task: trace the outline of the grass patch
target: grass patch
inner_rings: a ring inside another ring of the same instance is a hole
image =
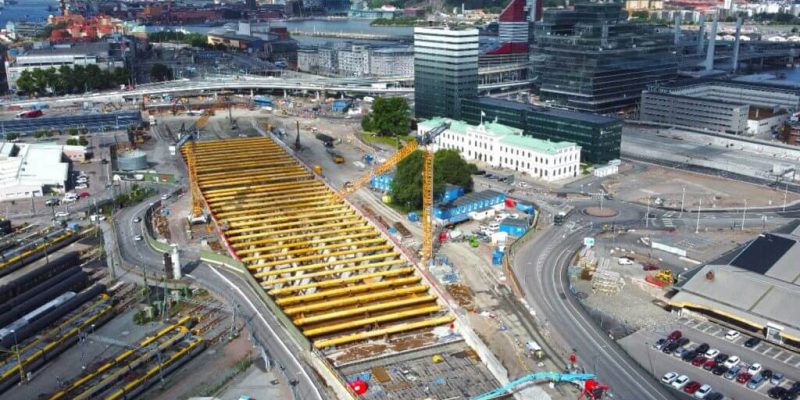
[[[361,135],[364,141],[374,144],[380,144],[387,145],[393,147],[398,147],[397,141],[398,137],[400,141],[400,146],[401,146],[410,139],[408,135],[399,136],[395,137],[387,136],[379,136],[374,133],[370,132],[363,132]]]

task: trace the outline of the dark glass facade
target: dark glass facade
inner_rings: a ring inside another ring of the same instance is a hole
[[[543,19],[535,24],[534,33],[535,51],[532,58],[534,74],[539,76],[541,98],[577,110],[600,113],[610,113],[634,106],[648,84],[676,79],[678,61],[674,46],[674,37],[669,28],[657,26],[653,24],[627,21],[627,14],[619,3],[584,3],[575,5],[575,10],[548,10],[544,12]]]
[[[478,124],[481,120],[481,111],[485,114],[483,121],[494,121],[523,130],[526,135],[541,139],[572,142],[581,146],[581,161],[601,164],[620,157],[622,121],[618,118],[580,112],[563,110],[486,97],[476,97],[462,101],[462,119],[471,124]]]
[[[427,28],[416,28],[414,48],[415,86],[415,116],[419,119],[428,119],[436,117],[446,117],[454,119],[461,119],[461,99],[477,96],[478,86],[478,32],[475,28],[462,31]]]

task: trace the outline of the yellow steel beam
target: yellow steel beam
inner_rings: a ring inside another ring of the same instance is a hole
[[[318,219],[313,226],[304,226],[299,228],[277,229],[273,226],[271,230],[260,230],[260,233],[253,233],[242,235],[233,235],[229,232],[225,232],[230,242],[240,242],[251,239],[260,238],[267,236],[274,237],[283,234],[322,228],[327,227],[336,227],[358,225],[366,224],[366,221],[360,216],[356,214],[353,214],[347,217],[335,217],[324,219]],[[285,224],[283,225],[291,226],[292,224]],[[327,224],[324,222],[330,222],[335,221]]]
[[[293,216],[289,218],[285,217],[260,220],[257,224],[251,224],[256,226],[252,226],[247,228],[231,229],[226,232],[227,235],[234,235],[240,233],[248,232],[265,228],[272,230],[285,227],[305,224],[322,222],[342,219],[350,216],[357,215],[354,210],[346,208],[337,211],[315,214],[306,214]]]
[[[301,271],[310,271],[339,265],[356,264],[361,262],[382,259],[400,257],[400,253],[394,252],[384,253],[359,257],[337,259],[336,261],[332,261],[314,264],[308,264],[295,267],[291,267],[258,272],[252,275],[256,278],[262,278]],[[247,268],[251,270],[256,270],[260,269],[259,265],[248,265]]]
[[[309,294],[299,295],[280,298],[275,300],[276,304],[283,306],[309,302],[317,300],[351,295],[357,293],[361,293],[395,287],[399,287],[416,284],[421,281],[421,277],[417,276],[408,277],[393,279],[389,279],[378,282],[323,291],[319,291]]]
[[[338,233],[334,231],[328,231],[316,234],[315,236],[320,236],[319,239],[296,241],[284,240],[283,243],[271,246],[261,247],[253,247],[236,251],[237,255],[241,256],[243,255],[261,252],[268,252],[276,250],[287,249],[303,246],[315,245],[315,244],[335,242],[343,240],[371,237],[379,237],[379,233],[373,230],[367,230],[366,232],[362,233],[335,236],[331,237],[325,235],[335,235]]]
[[[415,269],[411,267],[409,268],[402,268],[370,273],[354,275],[346,278],[342,278],[325,280],[298,285],[289,286],[268,291],[268,294],[272,296],[280,296],[305,290],[314,288],[321,289],[342,286],[352,283],[359,282],[364,282],[380,278],[395,277],[408,275],[414,273]],[[262,282],[262,287],[266,286]]]
[[[253,246],[298,240],[311,238],[331,233],[335,234],[352,233],[367,231],[370,232],[374,232],[374,229],[368,225],[360,226],[342,229],[331,230],[320,227],[309,228],[314,229],[313,231],[303,228],[297,228],[293,230],[307,232],[299,235],[293,235],[276,237],[233,244],[232,248],[236,249],[249,248]],[[336,227],[339,225],[337,224],[331,224],[325,228]]]
[[[204,182],[212,182],[228,180],[234,180],[238,178],[245,178],[258,179],[275,177],[275,173],[280,173],[284,171],[296,171],[301,169],[295,164],[291,163],[287,163],[282,165],[275,165],[268,167],[252,168],[230,167],[226,172],[198,174],[199,179]]]
[[[252,193],[261,193],[265,192],[269,193],[278,192],[288,188],[307,188],[314,187],[325,188],[319,182],[312,180],[307,180],[303,181],[283,182],[277,183],[241,186],[233,188],[210,190],[203,191],[207,198],[215,198],[234,195],[244,195]]]
[[[332,346],[336,346],[383,336],[425,328],[443,325],[454,321],[454,317],[450,315],[408,323],[395,325],[380,329],[359,332],[347,335],[314,341],[313,344],[317,349],[324,349]]]
[[[285,171],[278,175],[271,175],[260,178],[249,177],[236,179],[223,179],[218,182],[208,183],[201,183],[200,187],[204,189],[212,189],[216,188],[227,187],[244,184],[287,181],[294,181],[298,178],[307,178],[307,172],[299,167],[297,169],[290,171]]]
[[[292,307],[284,308],[284,312],[291,317],[302,314],[324,311],[343,307],[354,306],[360,307],[366,304],[370,304],[384,300],[400,298],[411,295],[421,295],[429,292],[429,288],[424,285],[416,285],[402,288],[392,288],[381,291],[371,291],[367,294],[346,297],[322,302],[312,303],[305,303]]]
[[[254,210],[231,212],[225,215],[235,215],[230,217],[226,217],[218,216],[218,219],[223,219],[228,222],[229,226],[236,227],[252,225],[260,223],[265,220],[269,220],[275,217],[287,217],[285,219],[291,219],[295,216],[310,215],[305,212],[314,211],[320,213],[333,210],[350,209],[344,204],[331,204],[328,202],[315,202],[311,203],[301,202],[296,202],[293,204],[287,204],[282,207],[272,207],[271,209],[276,211],[265,213],[259,213]]]
[[[288,221],[306,220],[311,221],[315,220],[317,216],[328,216],[352,213],[353,209],[342,205],[328,210],[315,212],[313,208],[309,209],[301,209],[296,212],[291,212],[288,210],[282,213],[277,213],[269,217],[264,217],[254,220],[242,221],[230,224],[231,228],[238,228],[230,230],[238,231],[240,227],[256,225],[262,225],[266,223],[276,223]]]
[[[380,237],[373,239],[363,240],[350,242],[342,241],[321,246],[312,246],[308,244],[303,245],[294,243],[285,247],[287,251],[263,253],[256,256],[246,257],[242,257],[241,261],[246,262],[252,260],[266,260],[292,256],[303,254],[316,253],[327,250],[344,249],[350,249],[365,245],[373,245],[381,243],[386,243],[386,239]],[[317,255],[323,256],[326,254],[318,254]],[[297,249],[295,250],[287,250],[289,249]],[[238,253],[236,255],[242,255]]]
[[[308,337],[313,337],[361,327],[376,324],[404,319],[408,319],[425,315],[436,313],[442,311],[441,306],[437,305],[427,306],[415,307],[408,310],[355,320],[337,324],[331,324],[317,328],[303,330],[304,335]]]
[[[332,203],[328,194],[313,190],[308,191],[304,190],[281,196],[267,197],[252,199],[254,198],[237,198],[221,200],[217,199],[209,204],[210,208],[215,211],[215,215],[223,217],[231,212],[251,211],[258,212],[268,210],[272,207],[279,205],[291,204],[293,200],[305,202],[319,202]]]
[[[235,206],[227,206],[230,210],[215,212],[217,219],[223,219],[230,222],[234,218],[248,219],[246,214],[250,214],[250,219],[258,218],[256,215],[265,211],[273,211],[277,209],[296,209],[301,207],[318,206],[330,206],[332,203],[324,196],[319,196],[310,198],[300,197],[272,202],[249,203],[232,201],[219,204],[231,204]],[[212,207],[213,210],[218,210],[219,208]]]
[[[382,268],[395,265],[406,264],[406,260],[396,260],[367,264],[362,264],[354,266],[326,270],[321,272],[317,272],[305,274],[298,274],[290,277],[261,281],[260,283],[262,287],[266,288],[285,283],[334,275],[357,271]]]
[[[297,196],[301,197],[307,200],[326,199],[331,198],[330,193],[321,188],[309,187],[299,187],[298,189],[290,191],[283,191],[277,194],[273,191],[265,192],[259,192],[253,191],[248,195],[241,193],[232,195],[220,196],[209,199],[209,204],[222,212],[233,210],[240,210],[248,208],[253,208],[264,207],[262,202],[269,201],[290,200]]]
[[[267,268],[272,266],[297,263],[305,261],[315,260],[353,254],[366,253],[377,251],[393,249],[393,245],[389,244],[361,248],[349,250],[333,252],[325,254],[316,254],[308,256],[287,258],[282,260],[272,261],[264,263],[254,263],[251,267],[258,268]],[[266,255],[262,256],[254,256],[241,259],[241,261],[247,263],[247,262],[274,258],[273,255]]]
[[[362,315],[375,312],[429,303],[436,301],[436,297],[431,295],[425,295],[423,296],[413,297],[381,303],[372,303],[345,310],[305,317],[301,317],[293,320],[295,325],[300,326],[351,317],[357,315]]]

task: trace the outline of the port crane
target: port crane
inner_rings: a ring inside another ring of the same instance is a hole
[[[605,394],[610,388],[606,385],[602,384],[595,380],[596,376],[592,374],[581,374],[548,372],[539,372],[526,375],[511,382],[504,386],[494,390],[472,398],[471,400],[489,400],[513,393],[521,386],[533,382],[545,381],[558,382],[570,382],[579,386],[581,390],[578,400],[601,400]]]
[[[430,146],[436,138],[450,127],[450,123],[444,123],[418,136],[416,140],[412,140],[397,151],[384,162],[360,177],[339,191],[337,196],[346,197],[368,184],[373,177],[389,171],[401,161],[417,150],[423,150],[423,199],[421,223],[423,228],[423,242],[421,260],[424,266],[431,257],[433,252],[433,226],[431,214],[433,203],[433,167],[434,155]]]

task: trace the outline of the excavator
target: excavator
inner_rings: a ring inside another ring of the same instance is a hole
[[[591,374],[582,374],[547,372],[538,372],[529,374],[517,379],[502,387],[478,396],[472,398],[471,400],[489,400],[508,395],[516,391],[522,386],[530,383],[543,381],[560,382],[570,382],[579,386],[581,390],[578,400],[601,400],[609,390],[608,386],[597,381],[595,375]]]
[[[450,123],[444,123],[418,136],[415,140],[411,140],[396,152],[384,162],[364,175],[346,185],[337,195],[344,198],[369,184],[372,177],[385,173],[393,168],[401,161],[418,149],[423,151],[423,205],[421,222],[423,229],[423,243],[421,255],[422,265],[426,265],[433,255],[433,226],[431,214],[433,203],[433,152],[430,146],[436,138],[450,127]]]

